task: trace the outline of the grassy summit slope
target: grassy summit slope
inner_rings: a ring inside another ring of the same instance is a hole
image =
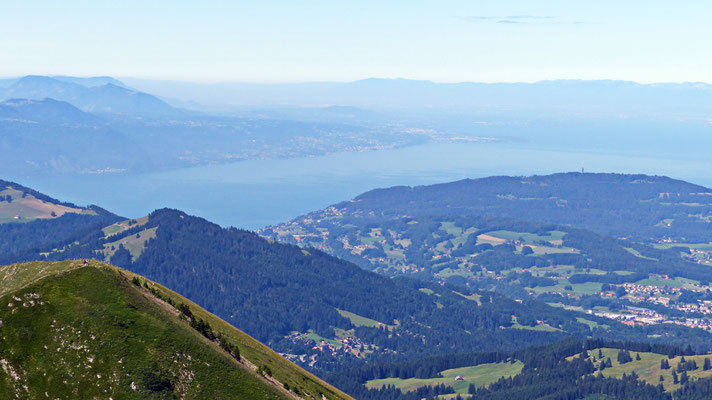
[[[127,271],[105,264],[92,261],[87,267],[74,260],[55,263],[27,263],[0,268],[0,398],[184,398],[188,399],[217,398],[264,399],[311,398],[345,399],[347,396],[284,359],[263,345],[179,295]],[[206,322],[213,333],[221,335],[223,341],[238,346],[242,357],[238,359],[222,349],[217,340],[209,340],[197,330],[171,305],[186,304],[195,318]]]
[[[94,215],[98,214],[91,209],[78,207],[67,203],[61,203],[56,200],[32,190],[10,182],[0,181],[0,223],[15,222],[23,222],[38,219],[44,219],[57,218],[68,213]]]

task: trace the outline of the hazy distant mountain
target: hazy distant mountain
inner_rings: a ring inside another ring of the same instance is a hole
[[[3,78],[1,79],[0,80],[0,88],[4,88],[9,86],[18,80],[17,78]]]
[[[712,85],[701,83],[676,83],[642,84],[626,81],[602,80],[597,81],[567,80],[544,81],[533,83],[440,83],[402,79],[367,79],[351,82],[323,82],[266,84],[260,83],[225,83],[209,84],[131,79],[123,79],[134,87],[159,95],[184,100],[192,100],[207,105],[275,105],[328,106],[333,105],[378,108],[419,108],[482,111],[495,111],[501,113],[529,112],[547,110],[550,115],[569,115],[599,117],[603,114],[609,115],[661,113],[665,115],[706,115],[712,104]]]
[[[119,82],[111,78],[90,78],[86,79],[65,77],[53,78],[42,76],[27,76],[18,80],[5,89],[0,91],[0,99],[16,98],[39,99],[50,98],[68,102],[84,111],[99,113],[126,114],[138,116],[155,116],[160,117],[181,115],[182,111],[171,106],[159,99],[151,95],[129,89]]]
[[[82,111],[66,102],[46,98],[42,100],[16,99],[10,99],[0,103],[0,121],[18,121],[42,123],[52,125],[97,123],[101,121],[99,117]]]
[[[57,76],[53,76],[50,78],[64,82],[75,83],[87,87],[103,86],[104,85],[109,84],[130,89],[130,88],[120,81],[114,78],[108,76],[88,77]]]
[[[132,144],[131,138],[111,128],[102,118],[82,111],[66,102],[49,99],[40,100],[12,99],[0,103],[0,152],[3,156],[1,164],[3,170],[19,172],[83,172],[109,170],[121,170],[136,166],[141,159],[142,151]],[[125,154],[132,154],[128,158]]]

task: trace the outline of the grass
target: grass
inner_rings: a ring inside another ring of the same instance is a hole
[[[589,326],[590,330],[595,328],[600,327],[607,329],[611,328],[609,327],[611,326],[604,324],[600,324],[594,321],[592,321],[582,317],[577,317],[576,320],[580,323],[582,323]]]
[[[343,346],[342,345],[341,343],[333,339],[328,338],[321,336],[316,333],[312,331],[308,331],[310,332],[306,335],[310,339],[319,344],[323,341],[324,341],[338,348]]]
[[[350,320],[353,325],[357,327],[363,326],[368,327],[373,327],[388,326],[388,325],[375,320],[371,319],[346,311],[337,309],[337,310],[341,316],[346,318]]]
[[[453,387],[456,393],[465,394],[470,384],[480,387],[486,386],[496,381],[502,377],[510,377],[520,373],[524,364],[517,360],[514,364],[506,363],[493,363],[467,367],[444,370],[439,373],[443,376],[438,378],[423,379],[409,378],[411,379],[390,378],[367,381],[366,386],[370,388],[380,388],[388,385],[392,385],[404,392],[412,391],[425,386],[433,386],[443,384],[447,386]],[[463,377],[462,381],[455,381],[456,376]]]
[[[141,218],[129,220],[125,220],[111,225],[104,228],[102,230],[106,238],[135,227],[141,226],[146,224],[149,220],[148,216],[146,216]]]
[[[681,356],[670,359],[665,355],[646,352],[630,352],[633,359],[633,361],[623,364],[618,363],[617,359],[618,349],[604,348],[600,350],[605,358],[610,356],[613,366],[602,371],[602,374],[607,377],[621,378],[624,373],[628,376],[634,371],[641,379],[652,385],[658,385],[660,374],[664,377],[663,385],[666,391],[673,391],[679,389],[681,385],[673,383],[672,371],[676,370],[677,366],[681,360]],[[699,355],[695,356],[685,356],[686,361],[696,361],[698,369],[694,371],[688,371],[689,380],[712,377],[712,370],[706,371],[701,370],[705,359],[712,356],[707,355]],[[668,359],[671,368],[666,370],[660,370],[660,364],[662,359]],[[588,352],[590,357],[591,355],[598,357],[598,348]],[[637,354],[640,356],[641,360],[635,360]],[[598,366],[598,361],[594,362]]]
[[[695,288],[694,284],[699,284],[699,281],[678,277],[670,279],[664,279],[663,277],[656,276],[644,279],[635,283],[642,285],[661,286],[679,287],[682,288],[696,289]]]
[[[175,316],[168,313],[144,296],[139,289],[110,270],[82,267],[38,281],[25,289],[6,295],[2,302],[7,305],[0,313],[4,322],[1,343],[5,365],[19,380],[0,379],[0,392],[35,398],[45,397],[51,393],[51,398],[162,398],[169,394],[181,396],[193,391],[193,399],[197,395],[234,396],[247,399],[288,398],[276,388],[263,381],[247,367],[241,366],[217,349]]]
[[[441,222],[441,229],[452,235],[457,237],[462,235],[463,230],[459,227],[455,226],[454,222],[446,221],[448,222]]]
[[[447,268],[439,272],[439,276],[442,278],[447,278],[451,276],[457,276],[468,277],[473,275],[474,274],[463,269],[459,269]]]
[[[467,299],[475,302],[479,305],[482,305],[481,301],[481,297],[480,295],[475,293],[471,295],[468,296],[458,292],[454,292],[457,294]]]
[[[33,262],[0,267],[0,282],[3,282],[0,286],[0,296],[17,291],[33,283],[48,277],[67,272],[82,266],[80,261],[67,261],[59,263]]]
[[[24,222],[36,219],[48,219],[62,216],[67,213],[86,214],[96,215],[96,212],[89,210],[50,203],[36,198],[32,195],[28,193],[23,198],[23,192],[10,187],[0,191],[0,196],[11,195],[12,202],[4,201],[0,202],[0,222],[8,223],[11,222]]]
[[[588,294],[590,295],[600,293],[602,287],[602,283],[592,282],[586,282],[578,284],[570,284],[567,279],[562,278],[559,279],[559,283],[553,286],[539,286],[528,289],[538,293],[545,293],[558,292],[567,293]],[[572,290],[565,290],[566,286],[571,286]]]
[[[27,263],[0,268],[3,296],[1,304],[15,303],[13,310],[0,306],[1,331],[0,344],[6,361],[25,377],[33,398],[44,397],[45,390],[54,398],[90,398],[164,398],[148,390],[153,380],[158,388],[170,376],[175,387],[182,385],[186,388],[186,398],[236,398],[253,399],[290,397],[280,384],[275,385],[256,375],[252,365],[237,362],[178,318],[177,314],[167,305],[132,283],[134,277],[147,284],[163,298],[188,305],[194,315],[208,322],[213,329],[238,346],[243,357],[256,366],[269,366],[276,380],[318,399],[321,392],[329,399],[346,399],[350,398],[277,354],[262,344],[176,293],[132,273],[94,260],[87,268],[75,260],[55,263]],[[33,307],[20,306],[13,295],[27,302],[35,293],[44,304]],[[22,388],[6,386],[10,380],[0,379],[0,393],[11,393]],[[127,375],[139,385],[139,391],[130,390]],[[72,382],[68,385],[56,384],[63,381]]]
[[[559,275],[559,276],[564,275],[572,275],[575,271],[575,267],[571,265],[554,265],[556,266],[538,267],[532,267],[527,270],[533,273],[539,273],[543,274],[549,272]],[[520,268],[517,272],[521,272]]]
[[[707,251],[712,251],[712,243],[661,243],[659,244],[654,244],[653,247],[660,249],[668,249],[674,247],[682,247],[686,248]]]
[[[579,249],[546,246],[529,244],[528,245],[533,251],[535,255],[556,254],[576,254],[580,253]],[[523,246],[518,246],[518,248],[521,252]]]
[[[534,326],[528,326],[519,324],[517,320],[516,316],[512,316],[512,326],[506,329],[514,329],[529,330],[536,331],[551,332],[562,331],[559,329],[551,326],[545,323],[543,324],[538,324]]]
[[[477,236],[477,244],[489,244],[495,246],[502,244],[506,242],[506,240],[501,238],[486,234],[481,234]]]
[[[624,249],[635,256],[639,258],[643,258],[644,259],[657,261],[657,259],[655,258],[648,257],[644,256],[638,251],[632,248],[626,247],[624,247]]]
[[[155,238],[158,227],[153,227],[155,228],[146,229],[140,232],[136,235],[131,235],[116,241],[110,243],[104,244],[104,251],[103,249],[104,256],[107,261],[111,258],[121,245],[130,252],[133,261],[136,261],[144,249],[147,241],[151,239]]]
[[[487,232],[487,235],[506,240],[517,240],[522,239],[526,243],[533,243],[541,241],[545,241],[556,245],[560,245],[560,242],[567,233],[562,231],[549,231],[550,235],[540,235],[532,233],[501,230]]]

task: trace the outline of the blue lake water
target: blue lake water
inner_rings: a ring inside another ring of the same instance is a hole
[[[166,207],[177,208],[225,226],[253,229],[289,220],[299,215],[351,198],[370,189],[398,185],[421,185],[494,175],[527,175],[574,171],[634,173],[665,175],[712,187],[712,165],[706,157],[699,156],[695,159],[678,156],[667,158],[663,155],[654,157],[629,154],[612,155],[592,152],[549,150],[522,147],[509,143],[432,143],[420,146],[369,152],[333,154],[321,157],[247,161],[230,164],[206,166],[142,174],[116,174],[73,176],[27,176],[5,177],[62,200],[82,205],[95,204],[126,217],[140,217],[158,208]]]

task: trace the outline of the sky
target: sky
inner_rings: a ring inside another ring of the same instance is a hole
[[[527,82],[551,79],[622,79],[645,83],[695,81],[712,83],[712,54],[710,50],[712,2],[705,0],[530,1],[380,0],[280,1],[84,0],[0,0],[0,76],[11,77],[29,74],[126,77],[207,82],[239,81],[264,82],[349,81],[372,77],[418,79],[445,82]]]

